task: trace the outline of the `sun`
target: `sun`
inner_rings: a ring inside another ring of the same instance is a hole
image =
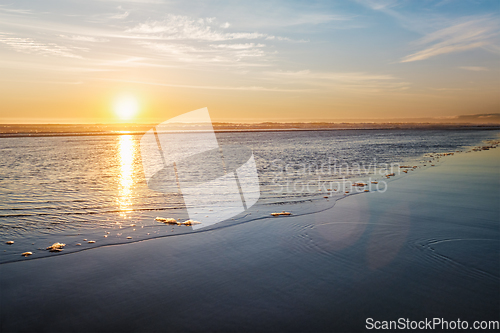
[[[138,102],[136,98],[132,96],[120,96],[115,102],[114,106],[114,110],[118,117],[122,120],[128,120],[132,119],[139,110],[139,106]]]

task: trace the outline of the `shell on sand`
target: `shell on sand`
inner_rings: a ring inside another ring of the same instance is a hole
[[[7,241],[6,244],[10,245],[14,244],[14,241]]]
[[[187,221],[181,223],[182,225],[186,225],[189,226],[197,224],[201,224],[201,222],[191,220],[187,220]]]
[[[62,251],[62,250],[66,244],[57,242],[52,245],[46,248],[48,250],[51,252],[58,252]]]
[[[95,241],[91,240],[87,242],[90,244],[95,243]]]
[[[129,237],[125,237],[128,239],[132,239],[132,237],[128,236]]]
[[[155,220],[159,222],[161,222],[167,224],[178,224],[176,219],[172,218],[168,218],[156,217]]]
[[[27,257],[29,257],[27,256],[34,254],[31,252],[25,252],[20,255]]]

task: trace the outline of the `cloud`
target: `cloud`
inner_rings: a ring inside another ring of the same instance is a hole
[[[356,0],[357,2],[362,4],[374,10],[385,10],[392,7],[396,6],[398,4],[398,0]]]
[[[281,92],[303,92],[309,90],[303,89],[286,89],[273,87],[251,86],[219,86],[211,85],[207,86],[201,85],[190,85],[174,84],[158,82],[136,81],[130,80],[108,79],[102,79],[100,80],[109,81],[120,82],[141,84],[159,86],[172,87],[187,88],[196,89],[219,90],[225,90],[248,91],[258,91]]]
[[[133,27],[126,30],[127,33],[131,33],[143,35],[154,35],[160,38],[170,40],[181,40],[216,41],[224,41],[240,39],[255,39],[269,37],[265,34],[256,32],[224,32],[216,30],[212,24],[215,23],[215,18],[197,19],[192,19],[186,16],[176,15],[169,14],[165,20],[160,21],[150,20],[144,23],[140,23]]]
[[[0,12],[3,12],[13,14],[22,14],[20,15],[27,14],[32,14],[34,13],[30,10],[21,9],[11,8],[10,8],[5,5],[0,5]]]
[[[483,17],[470,20],[436,31],[425,36],[413,44],[418,46],[429,45],[424,49],[402,58],[400,63],[424,60],[439,55],[469,50],[494,44],[493,38],[499,34],[499,26],[498,21],[490,17]]]
[[[109,39],[92,37],[93,36],[74,35],[70,36],[64,35],[58,35],[61,37],[65,39],[76,41],[89,42],[100,42],[100,43],[109,41]]]
[[[111,15],[110,18],[115,19],[123,19],[128,17],[130,13],[129,11],[125,11],[125,12],[118,14]]]
[[[74,51],[88,51],[84,48],[70,47],[63,46],[53,43],[44,43],[36,41],[31,38],[11,37],[0,33],[0,43],[6,44],[8,46],[12,49],[18,52],[34,54],[38,54],[46,56],[55,56],[71,58],[76,58],[81,59],[82,57],[74,53]]]
[[[306,70],[291,72],[268,72],[267,74],[272,78],[291,84],[295,84],[308,85],[326,88],[343,89],[359,91],[362,90],[366,92],[377,92],[390,90],[394,91],[399,90],[405,90],[409,88],[410,84],[399,80],[394,76],[385,74],[373,74],[362,72],[314,72]]]
[[[243,64],[242,61],[248,58],[260,58],[265,56],[265,52],[261,49],[266,45],[262,44],[247,43],[243,44],[222,44],[200,45],[190,45],[182,43],[163,43],[147,41],[139,41],[138,44],[164,56],[166,55],[176,60],[181,62],[221,64],[238,63]]]
[[[353,19],[354,15],[339,15],[319,13],[303,13],[297,16],[287,17],[286,21],[281,22],[281,26],[290,26],[308,24],[316,25],[330,22],[335,21],[348,21]]]
[[[251,49],[255,47],[265,47],[265,44],[243,43],[245,44],[214,44],[210,45],[211,47],[218,48],[231,49],[236,50]]]
[[[475,66],[463,66],[458,68],[471,71],[485,71],[489,70],[485,67]]]

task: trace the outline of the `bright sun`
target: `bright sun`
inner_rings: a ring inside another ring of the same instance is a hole
[[[139,106],[136,98],[132,96],[122,96],[116,100],[114,107],[115,112],[121,120],[128,120],[132,118],[137,112],[139,108]]]

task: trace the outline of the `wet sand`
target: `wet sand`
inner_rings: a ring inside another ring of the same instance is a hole
[[[364,193],[339,200],[333,209],[303,216],[272,217],[217,230],[149,240],[131,244],[110,246],[59,256],[0,265],[0,322],[2,332],[108,332],[263,331],[272,332],[365,331],[365,320],[370,317],[379,320],[442,318],[446,320],[499,320],[500,306],[500,238],[499,183],[500,149],[450,156],[441,165],[420,171],[393,182],[385,193]],[[298,208],[283,206],[279,210],[292,211]]]

